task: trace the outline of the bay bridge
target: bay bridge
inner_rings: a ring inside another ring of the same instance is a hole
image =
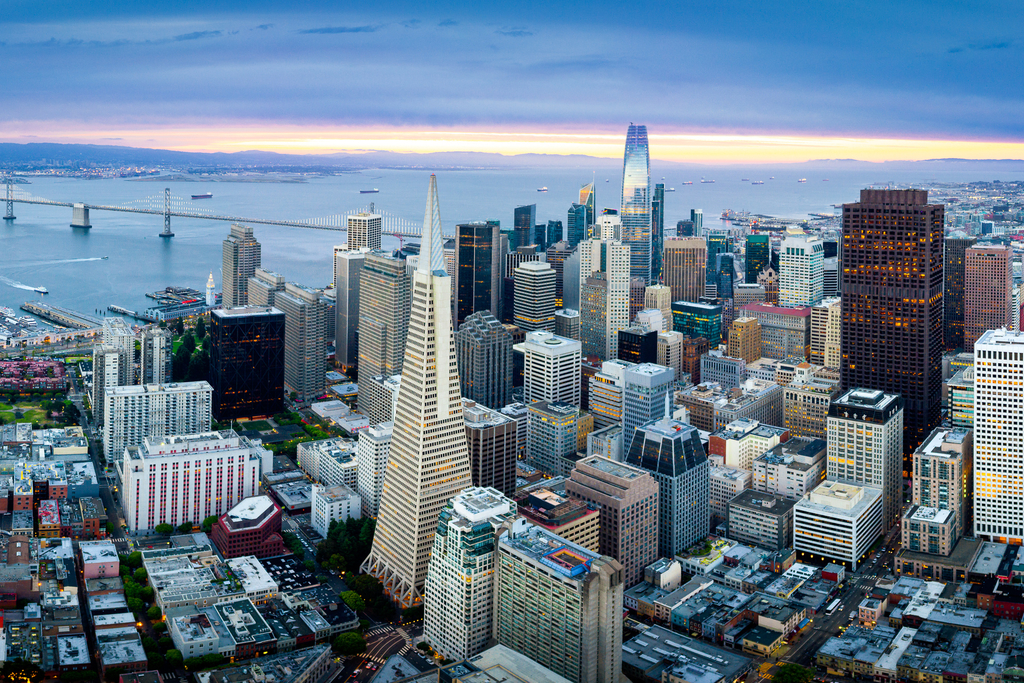
[[[171,217],[220,221],[243,224],[267,225],[330,231],[347,233],[347,216],[362,213],[374,213],[382,217],[382,233],[398,237],[421,237],[422,225],[375,208],[374,204],[326,216],[304,219],[283,219],[221,215],[186,198],[171,194],[170,188],[165,188],[163,195],[152,195],[118,205],[105,205],[53,200],[36,196],[22,189],[9,177],[4,180],[6,187],[4,198],[6,209],[3,219],[9,222],[15,220],[14,203],[72,208],[71,228],[90,229],[90,211],[110,211],[163,216],[164,225],[160,237],[172,238]]]

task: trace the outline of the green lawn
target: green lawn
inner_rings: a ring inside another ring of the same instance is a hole
[[[240,422],[237,424],[241,429],[245,430],[268,431],[272,429],[271,425],[266,420],[256,420],[258,421]]]
[[[0,403],[0,411],[3,411],[12,410],[12,406],[8,404]]]
[[[41,424],[51,421],[46,417],[47,413],[39,405],[27,404],[19,404],[15,407],[4,404],[0,404],[0,419],[3,423],[22,422],[37,422]],[[22,412],[23,416],[17,419],[15,415],[15,410]]]

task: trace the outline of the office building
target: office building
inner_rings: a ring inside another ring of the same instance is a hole
[[[578,200],[578,204],[585,207],[586,215],[585,217],[588,228],[596,224],[596,203],[595,182],[585,184],[581,185]],[[591,236],[588,234],[582,239],[586,239]]]
[[[357,405],[358,411],[366,418],[370,425],[375,425],[394,420],[397,407],[398,392],[401,382],[401,375],[394,375],[388,376],[378,375],[371,377],[361,377],[358,384]]]
[[[745,258],[745,274],[744,283],[749,284],[756,284],[758,274],[769,264],[771,252],[770,238],[769,234],[751,234],[746,237]]]
[[[536,224],[536,204],[518,206],[514,209],[513,230],[513,238],[510,242],[509,247],[510,251],[514,252],[523,247],[536,244],[534,240],[534,227]]]
[[[620,241],[592,239],[581,243],[578,248],[580,255],[581,313],[581,341],[586,355],[596,355],[603,359],[617,358],[618,331],[629,327],[629,299],[630,257],[629,247]],[[605,220],[608,216],[602,216],[599,222]]]
[[[837,298],[823,299],[819,304],[811,308],[810,327],[810,346],[808,359],[812,364],[829,367],[838,368],[839,354],[841,311],[841,300]],[[827,360],[833,361],[835,365],[828,365]]]
[[[792,437],[754,458],[752,465],[752,489],[757,491],[777,494],[793,500],[801,498],[825,479],[827,459],[827,444],[825,440],[802,437]]]
[[[652,284],[645,289],[644,308],[649,309],[656,309],[660,311],[665,325],[670,325],[672,317],[671,315],[672,291],[670,287],[664,284]]]
[[[1024,397],[1019,389],[1024,381],[1024,333],[1000,329],[987,331],[975,342],[974,445],[974,535],[991,541],[1018,544],[1024,541],[1024,500],[1019,491],[1024,474]]]
[[[158,384],[172,381],[173,354],[172,349],[173,338],[170,331],[156,327],[149,327],[142,332],[140,347],[140,384]]]
[[[556,309],[562,309],[565,304],[564,296],[565,278],[565,270],[566,264],[570,256],[575,252],[575,248],[565,241],[557,241],[548,247],[546,254],[546,258],[547,262],[555,272],[555,303]]]
[[[839,271],[839,262],[837,257],[826,257],[823,261],[823,298],[833,298],[839,296],[840,292],[839,287],[840,278]]]
[[[296,460],[301,470],[316,483],[331,486],[341,484],[357,489],[358,471],[357,442],[347,438],[337,437],[300,443],[297,447]]]
[[[715,255],[714,272],[713,274],[715,287],[714,292],[706,295],[712,295],[723,301],[733,299],[733,290],[735,278],[735,256],[731,253],[719,253]]]
[[[728,503],[728,539],[745,544],[770,550],[783,550],[792,547],[794,508],[796,502],[778,495],[747,490],[742,492]]]
[[[726,466],[748,471],[752,471],[754,460],[789,439],[789,433],[785,428],[762,423],[748,418],[739,418],[717,429],[710,434],[708,441],[708,456]]]
[[[336,299],[335,308],[336,321],[335,330],[336,363],[346,372],[358,367],[358,340],[361,273],[368,249],[349,249],[343,245],[334,247],[334,286]]]
[[[513,495],[516,487],[516,468],[518,445],[518,424],[515,419],[467,399],[463,399],[463,412],[465,417],[467,445],[470,459],[472,482],[473,486],[495,489],[507,496]]]
[[[372,251],[381,249],[382,216],[373,213],[361,212],[354,215],[347,215],[347,243],[350,249],[368,249]]]
[[[580,337],[580,314],[578,310],[570,309],[562,309],[555,312],[555,334],[558,336],[576,340],[578,341]]]
[[[599,552],[600,544],[600,512],[594,507],[588,506],[579,500],[559,495],[547,488],[538,489],[531,487],[516,494],[515,499],[518,509],[518,514],[530,522],[566,540],[579,545],[593,552]]]
[[[265,307],[274,307],[276,294],[284,291],[286,281],[283,275],[257,267],[253,276],[248,279],[248,306]]]
[[[389,376],[402,373],[410,307],[410,278],[407,272],[405,260],[394,257],[390,252],[372,251],[366,254],[360,274],[358,330],[358,370],[361,377],[381,375]]]
[[[728,503],[743,491],[750,488],[752,477],[749,471],[717,464],[712,459],[709,474],[709,490],[710,526],[712,533],[716,533],[719,526],[728,522]]]
[[[748,377],[739,388],[726,390],[713,383],[709,385],[715,388],[712,402],[712,425],[708,431],[721,428],[739,419],[751,419],[767,425],[780,426],[784,425],[784,395],[783,388],[775,382]],[[698,392],[694,390],[690,395],[692,399]]]
[[[226,308],[248,305],[248,281],[261,265],[261,245],[254,237],[252,227],[232,224],[229,236],[222,242],[222,306]]]
[[[288,552],[283,540],[282,531],[282,510],[268,495],[253,495],[240,501],[219,518],[210,535],[211,540],[223,558],[254,557],[258,558],[277,557]]]
[[[548,220],[547,227],[545,245],[546,250],[563,239],[564,231],[562,221],[558,220]]]
[[[766,299],[766,294],[763,286],[755,283],[751,284],[741,283],[734,286],[734,292],[733,302],[735,310],[738,312],[746,305],[752,303],[765,303]]]
[[[665,318],[661,311],[656,308],[645,308],[637,312],[634,321],[634,327],[643,329],[648,331],[659,332],[667,331],[670,324],[671,318]]]
[[[221,422],[242,418],[268,417],[282,412],[284,404],[284,376],[285,314],[275,308],[241,307],[214,310],[211,314],[210,335],[210,382],[213,392],[212,417]]]
[[[701,357],[701,369],[700,376],[702,382],[713,382],[718,384],[724,389],[738,388],[746,378],[746,362],[741,358],[735,358],[727,355],[720,350],[714,349]]]
[[[967,348],[964,343],[964,297],[966,281],[966,251],[977,243],[977,237],[952,237],[945,239],[944,245],[943,286],[943,320],[945,351],[954,351]]]
[[[779,281],[778,272],[775,266],[771,262],[767,267],[761,271],[757,279],[757,284],[765,291],[764,302],[770,305],[778,305],[779,297]]]
[[[363,517],[377,517],[379,509],[384,478],[387,467],[392,438],[393,422],[388,421],[362,430],[359,436],[356,449],[357,491],[361,500]]]
[[[761,326],[761,336],[762,342],[761,357],[783,360],[790,358],[806,358],[809,354],[811,327],[811,307],[789,308],[767,304],[747,304],[740,309],[741,316],[755,318]]]
[[[559,537],[522,519],[507,522],[498,538],[495,585],[493,637],[497,642],[525,655],[575,683],[617,683],[621,677],[623,567],[615,559],[599,555]]]
[[[958,370],[947,382],[951,422],[954,427],[974,428],[974,379],[975,371],[973,366]]]
[[[372,548],[361,569],[382,581],[386,594],[402,608],[420,603],[435,528],[444,503],[472,482],[451,320],[451,284],[443,263],[441,227],[435,175],[431,176],[423,227],[423,245],[417,269],[413,274],[413,291],[406,360],[403,370],[389,462]]]
[[[569,497],[580,501],[600,512],[599,553],[619,560],[623,568],[626,586],[642,581],[644,568],[658,558],[659,486],[651,474],[643,470],[599,456],[590,456],[579,461],[566,484],[566,492]]]
[[[575,464],[575,457],[579,449],[580,434],[584,427],[584,420],[589,421],[591,429],[585,429],[586,434],[592,431],[593,419],[577,406],[562,402],[536,401],[528,405],[527,420],[527,460],[536,468],[552,476],[567,476]]]
[[[580,322],[581,326],[580,337],[584,352],[588,356],[594,356],[600,358],[607,358],[608,349],[610,345],[607,336],[609,325],[608,320],[609,286],[607,277],[605,273],[599,272],[585,278],[581,283],[581,311]]]
[[[514,271],[515,289],[515,309],[514,324],[525,332],[540,330],[554,331],[555,297],[555,272],[548,263],[539,261],[521,263]]]
[[[589,238],[589,225],[587,215],[589,210],[583,204],[573,203],[568,210],[567,217],[567,231],[566,240],[570,246],[574,247],[582,241]]]
[[[360,519],[362,514],[362,505],[360,497],[352,488],[344,485],[325,486],[314,484],[311,491],[311,526],[322,538],[326,538],[332,521],[338,521],[342,523],[349,519]]]
[[[588,408],[593,417],[595,428],[603,428],[615,425],[622,425],[623,419],[625,383],[625,372],[635,364],[624,360],[603,361],[600,371],[591,376],[588,381],[589,388],[588,395]]]
[[[944,206],[927,203],[927,190],[861,190],[861,202],[843,205],[842,342],[841,388],[868,387],[903,396],[904,405],[904,472],[909,472],[909,456],[939,422],[941,397],[943,250]],[[879,268],[883,251],[888,269]]]
[[[101,346],[94,347],[92,357],[92,384],[90,400],[97,426],[102,427],[108,424],[108,417],[106,413],[106,396],[113,388],[128,385],[132,372],[131,357],[124,350],[110,346]]]
[[[640,278],[630,278],[628,289],[628,320],[633,321],[638,312],[644,308],[645,291],[647,284]]]
[[[141,445],[147,437],[157,438],[174,435],[188,435],[209,431],[211,424],[212,386],[204,381],[153,385],[130,385],[105,389],[104,410],[107,417],[107,424],[103,436],[103,449],[109,463],[120,460],[127,448]]]
[[[704,233],[703,230],[703,213],[702,209],[690,209],[690,222],[693,230],[692,235],[698,237],[702,237]]]
[[[618,359],[636,363],[655,363],[657,359],[657,339],[658,331],[648,329],[644,327],[633,327],[618,331]]]
[[[549,332],[535,331],[527,334],[524,343],[514,345],[515,351],[524,355],[524,402],[545,401],[565,402],[574,405],[580,405],[581,342],[557,336]]]
[[[831,481],[825,481],[796,503],[793,509],[794,548],[802,558],[819,563],[832,562],[842,564],[855,571],[865,561],[869,548],[883,533],[882,491],[878,488]]]
[[[666,416],[661,419],[648,422],[637,429],[625,458],[626,463],[650,472],[659,485],[659,555],[672,557],[706,536],[709,530],[709,484],[710,466],[696,428]]]
[[[630,277],[640,277],[646,282],[651,282],[651,258],[652,240],[651,191],[648,142],[646,126],[631,124],[627,132],[624,157],[622,192],[620,213],[622,220],[622,243],[630,248]]]
[[[492,635],[495,591],[496,530],[506,521],[515,517],[516,505],[499,491],[492,488],[472,486],[455,495],[442,510],[425,581],[424,617],[423,622],[424,636],[436,653],[447,659],[457,660],[476,656],[483,651]]]
[[[662,266],[663,244],[665,236],[664,225],[664,199],[665,187],[663,182],[655,184],[651,205],[651,239],[652,243],[651,252],[652,257],[651,276],[651,283],[660,281]]]
[[[488,311],[479,311],[464,318],[455,335],[455,343],[458,361],[462,396],[487,407],[498,409],[511,402],[512,346],[512,337],[503,325]]]
[[[814,235],[810,235],[796,229],[790,229],[786,234],[780,249],[779,284],[779,305],[788,308],[808,307],[817,305],[823,299],[823,268],[824,248],[822,240]]]
[[[964,298],[963,305],[964,318],[963,322],[964,350],[970,352],[978,338],[988,330],[1003,328],[1012,330],[1019,319],[1019,307],[1015,317],[1013,310],[1013,295],[1012,250],[1004,245],[975,245],[966,250]]]
[[[669,239],[664,240],[663,257],[663,268],[662,281],[670,288],[672,301],[698,302],[704,294],[705,280],[705,271],[707,263],[707,245],[704,239],[697,237]]]
[[[658,332],[657,339],[657,364],[672,368],[675,372],[675,379],[677,383],[683,381],[683,343],[685,338],[682,333],[673,331]]]
[[[834,384],[812,379],[805,382],[794,383],[783,387],[783,402],[784,424],[793,436],[801,436],[826,439],[828,430],[827,423],[831,402],[841,392]]]
[[[708,232],[706,236],[707,256],[705,284],[703,295],[709,298],[717,298],[719,281],[722,261],[719,255],[732,255],[732,239],[728,232]]]
[[[964,428],[940,428],[936,429],[914,453],[911,504],[902,517],[901,545],[911,552],[948,556],[963,535],[971,533],[970,500],[966,495],[972,491],[973,440],[972,430]]]
[[[565,261],[563,269],[563,308],[567,310],[574,310],[579,311],[580,303],[581,277],[580,266],[580,253],[577,246],[568,256]]]
[[[728,355],[733,358],[741,359],[747,363],[754,362],[761,357],[761,328],[756,318],[742,317],[735,319],[730,327],[728,339]]]
[[[694,237],[694,225],[692,221],[688,220],[678,220],[676,226],[676,237],[682,238],[685,237]]]
[[[642,363],[626,367],[623,373],[623,445],[632,443],[637,428],[650,421],[666,416],[666,410],[675,382],[673,369],[652,363]]]
[[[326,389],[326,332],[325,307],[316,290],[297,284],[287,283],[284,291],[277,294],[275,298],[276,307],[285,314],[284,390],[295,393],[299,402],[306,403],[323,395]]]
[[[123,484],[120,493],[127,527],[130,532],[151,532],[160,524],[169,524],[176,527],[185,522],[198,523],[210,516],[223,514],[243,500],[257,494],[261,475],[271,472],[273,458],[270,452],[230,430],[181,436],[177,435],[145,437],[137,448],[126,448],[118,459],[118,474]],[[192,472],[194,476],[184,477],[185,471]]]
[[[870,486],[883,490],[883,528],[887,529],[899,523],[903,505],[902,453],[903,421],[903,403],[900,396],[869,389],[851,389],[833,398],[828,414],[827,423],[828,456],[827,475],[829,479],[846,481]]]
[[[702,337],[707,340],[710,348],[716,348],[721,341],[723,307],[719,305],[681,301],[676,301],[672,303],[673,330],[681,333],[688,337]]]
[[[456,280],[456,329],[461,326],[465,319],[476,312],[488,311],[498,318],[501,312],[501,291],[503,259],[500,226],[495,222],[479,221],[456,226],[456,267],[453,276]]]

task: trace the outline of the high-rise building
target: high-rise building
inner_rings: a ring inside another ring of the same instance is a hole
[[[739,283],[734,286],[734,307],[738,311],[748,304],[753,303],[764,303],[766,300],[766,294],[764,289],[761,285],[753,284]]]
[[[404,260],[382,251],[371,251],[366,254],[360,276],[358,329],[359,333],[358,356],[358,367],[360,376],[392,375],[401,373],[404,358],[410,306],[410,280]]]
[[[741,418],[720,427],[708,437],[708,454],[717,464],[752,472],[754,460],[769,450],[788,440],[790,435],[785,428],[761,423],[755,419]]]
[[[646,282],[640,278],[630,278],[628,294],[629,298],[628,321],[632,322],[638,312],[644,308],[645,295],[646,291]]]
[[[285,314],[284,384],[287,391],[296,393],[299,401],[304,403],[323,395],[326,389],[326,332],[325,307],[316,290],[294,283],[287,283],[285,290],[275,296],[276,307]]]
[[[761,357],[783,360],[790,358],[806,358],[809,354],[811,338],[811,307],[789,308],[767,304],[747,304],[739,311],[742,316],[755,318],[761,326],[762,351]]]
[[[513,232],[513,239],[514,243],[510,243],[510,251],[513,252],[523,247],[536,244],[534,240],[535,234],[534,232],[536,223],[536,204],[518,206],[514,209]]]
[[[826,257],[823,261],[823,298],[831,298],[839,296],[839,284],[840,280],[839,271],[839,262],[837,257]]]
[[[495,585],[493,637],[498,643],[524,655],[575,683],[616,683],[620,680],[622,665],[622,617],[623,569],[618,561],[591,552],[522,519],[506,524],[498,539]]]
[[[707,245],[704,239],[693,237],[687,238],[665,239],[662,280],[671,290],[671,301],[698,302],[704,294],[705,284],[705,272],[707,261]]]
[[[213,391],[213,417],[221,422],[242,418],[267,417],[283,412],[284,383],[285,314],[274,308],[240,307],[214,310],[211,315],[210,334],[210,381]]]
[[[672,368],[675,373],[675,382],[683,380],[682,349],[684,336],[681,333],[673,331],[667,331],[665,332],[660,332],[657,337],[657,364]]]
[[[682,238],[683,237],[690,237],[694,236],[694,226],[692,221],[688,220],[678,220],[676,226],[676,237]]]
[[[609,344],[607,337],[608,326],[608,315],[609,285],[607,275],[601,271],[585,277],[581,281],[581,297],[580,338],[585,355],[600,358],[607,358]]]
[[[570,309],[563,309],[555,312],[555,334],[558,336],[579,340],[580,336],[580,315],[578,310]]]
[[[382,216],[366,212],[356,214],[347,216],[347,242],[350,249],[358,249],[381,250]]]
[[[425,581],[423,632],[434,651],[447,659],[460,660],[476,656],[483,651],[492,635],[495,591],[496,531],[505,521],[515,517],[516,504],[493,488],[473,486],[465,489],[448,501],[442,510]]]
[[[904,477],[909,475],[911,453],[939,423],[941,398],[943,247],[944,206],[927,203],[927,190],[861,190],[861,202],[843,206],[841,388],[867,387],[901,395],[904,401]],[[885,253],[886,270],[881,269],[881,253]]]
[[[663,244],[665,235],[664,230],[664,198],[665,188],[664,183],[656,183],[651,205],[651,239],[652,243],[651,252],[651,283],[660,281],[662,266]]]
[[[728,353],[730,357],[742,359],[748,364],[761,358],[761,326],[755,318],[747,317],[742,317],[733,321],[730,330],[728,340]]]
[[[398,391],[401,383],[401,374],[388,376],[384,375],[378,375],[371,377],[361,376],[358,383],[357,406],[360,413],[366,417],[370,425],[374,425],[394,421],[397,408]]]
[[[112,463],[122,458],[129,447],[139,446],[148,437],[162,437],[174,435],[188,435],[209,431],[211,424],[212,387],[205,381],[156,385],[131,385],[107,388],[104,393],[107,422],[103,436],[103,445],[107,460]]]
[[[588,208],[582,204],[577,203],[573,203],[568,210],[567,215],[567,233],[566,240],[571,246],[575,246],[584,240],[589,238],[589,233]]]
[[[349,519],[360,519],[362,515],[362,505],[360,497],[354,489],[342,484],[330,486],[324,486],[315,483],[311,488],[311,525],[320,537],[326,539],[332,522],[337,521],[344,523]],[[284,554],[282,549],[278,554]]]
[[[456,280],[456,328],[470,315],[480,311],[489,311],[497,318],[501,313],[501,292],[503,257],[500,236],[500,226],[495,222],[477,222],[461,224],[456,227],[456,272],[452,275]]]
[[[779,305],[785,307],[803,307],[819,304],[823,296],[823,243],[819,237],[791,229],[786,235],[780,250],[780,268]]]
[[[974,380],[975,370],[973,365],[967,368],[962,368],[952,375],[947,383],[951,422],[954,427],[974,428]]]
[[[660,330],[652,330],[640,325],[618,331],[618,358],[634,363],[657,363],[657,336]],[[660,312],[654,312],[660,316]]]
[[[795,501],[770,493],[764,493],[748,490],[741,493],[728,503],[728,535],[731,540],[761,548],[777,551],[791,548],[793,536],[793,510]]]
[[[358,363],[358,341],[360,288],[361,272],[365,262],[367,250],[349,250],[345,245],[334,247],[334,279],[336,298],[335,312],[336,316],[335,330],[336,362],[346,371],[356,368]]]
[[[578,245],[566,259],[563,268],[563,309],[580,311],[580,293],[581,287],[580,254]]]
[[[107,425],[108,420],[105,411],[105,397],[109,391],[115,387],[128,385],[132,369],[131,358],[123,349],[110,346],[102,345],[93,348],[92,365],[93,369],[92,388],[90,399],[96,424],[101,427]]]
[[[753,479],[752,488],[758,491],[774,493],[795,500],[801,498],[825,479],[827,458],[827,445],[825,440],[802,437],[791,437],[786,441],[763,453],[753,460]]]
[[[985,332],[974,344],[975,367],[974,430],[974,535],[993,541],[1018,544],[1024,541],[1024,499],[1019,490],[1024,484],[1024,397],[1020,389],[1024,382],[1024,333],[998,329]]]
[[[223,241],[222,254],[222,306],[227,308],[248,305],[248,280],[261,265],[261,245],[254,237],[252,227],[233,224],[228,237]]]
[[[667,405],[675,383],[673,369],[652,363],[645,363],[627,367],[624,372],[623,413],[623,444],[632,444],[636,430],[642,425],[666,416]]]
[[[726,390],[740,387],[746,378],[746,361],[741,358],[733,357],[718,349],[713,349],[701,357],[701,370],[700,374],[702,382],[711,382],[716,383]]]
[[[651,309],[657,309],[662,312],[663,322],[666,326],[670,326],[672,318],[671,313],[672,293],[671,288],[664,284],[656,284],[648,286],[645,290],[644,301],[644,308]]]
[[[625,457],[625,463],[651,472],[659,487],[659,552],[661,556],[673,557],[707,535],[709,530],[709,483],[710,467],[697,428],[667,417],[644,424],[637,430]]]
[[[596,507],[585,504],[578,500],[557,494],[549,488],[538,488],[530,486],[521,488],[514,498],[518,507],[517,513],[528,521],[549,531],[566,540],[580,545],[593,552],[599,552],[600,514]]]
[[[518,445],[518,424],[516,420],[496,410],[492,410],[469,400],[463,399],[463,409],[466,425],[466,434],[473,486],[491,487],[508,496],[514,495],[516,487],[516,468]]]
[[[514,272],[515,286],[515,311],[514,324],[525,332],[540,330],[554,331],[555,297],[556,274],[548,263],[541,261],[531,261],[520,264]]]
[[[579,199],[578,204],[584,206],[586,211],[586,224],[588,228],[596,224],[596,206],[595,183],[593,182],[582,185],[579,194]],[[586,234],[582,239],[587,239],[592,235]]]
[[[772,305],[778,305],[779,297],[779,281],[778,272],[774,265],[770,264],[757,276],[757,284],[761,287],[764,292],[763,302]]]
[[[948,352],[966,348],[963,341],[964,323],[964,304],[966,261],[966,251],[977,243],[977,238],[971,237],[946,238],[944,245],[943,320],[945,348]]]
[[[562,402],[536,401],[528,405],[527,448],[527,458],[533,466],[553,476],[567,476],[574,465],[580,439],[581,424],[584,414],[578,406]],[[588,414],[591,425],[593,421]]]
[[[648,471],[599,456],[590,456],[579,461],[566,484],[567,495],[600,511],[599,553],[619,560],[623,567],[627,586],[642,581],[645,567],[658,559],[659,499],[659,485]]]
[[[810,327],[810,344],[808,360],[813,364],[837,368],[838,364],[830,365],[827,360],[838,363],[839,325],[841,318],[841,300],[837,297],[824,300],[811,308]]]
[[[783,387],[784,426],[790,430],[792,435],[826,439],[828,431],[827,421],[831,402],[840,393],[835,384],[812,379],[805,382],[795,382]]]
[[[633,329],[640,329],[651,332],[665,332],[670,325],[671,317],[665,318],[660,309],[654,308],[646,308],[639,311],[636,315],[634,319]]]
[[[617,332],[629,326],[629,314],[630,248],[622,242],[611,239],[595,239],[581,242],[578,248],[580,256],[581,306],[581,340],[588,345],[587,354],[609,359],[617,357]],[[597,273],[603,273],[604,277],[596,277]],[[602,222],[607,216],[601,216]]]
[[[719,280],[719,267],[720,261],[717,257],[721,254],[733,254],[732,237],[728,232],[707,232],[706,241],[707,252],[706,257],[705,283],[702,295],[713,298],[718,296],[717,291]]]
[[[546,237],[545,242],[545,249],[549,248],[553,245],[562,240],[564,231],[562,221],[558,220],[549,220],[547,223]]]
[[[140,347],[140,384],[164,383],[172,381],[172,336],[169,331],[158,327],[149,327],[142,332]]]
[[[258,267],[248,281],[248,306],[271,307],[275,305],[276,293],[284,291],[286,281],[283,275]]]
[[[720,525],[728,522],[729,512],[729,502],[738,495],[750,487],[752,476],[750,471],[740,469],[719,464],[712,460],[709,472],[709,488],[710,528],[714,534]]]
[[[410,323],[388,469],[384,481],[379,515],[371,551],[361,569],[380,579],[388,596],[404,608],[420,602],[439,514],[448,500],[472,482],[451,320],[451,283],[444,267],[440,218],[435,175],[431,176],[423,227],[423,245],[413,283]]]
[[[164,434],[149,436],[141,440],[136,449],[122,451],[117,457],[123,485],[120,492],[127,527],[130,532],[152,532],[159,524],[169,524],[176,527],[186,522],[198,523],[210,516],[223,514],[246,498],[257,495],[261,476],[272,471],[272,453],[232,431],[210,432],[208,421],[206,431],[189,435]]]
[[[751,234],[746,237],[745,262],[745,276],[744,280],[746,284],[756,284],[758,274],[769,264],[771,251],[770,238],[769,234]]]
[[[394,422],[384,422],[361,431],[356,445],[357,475],[357,491],[361,499],[363,516],[368,517],[377,517],[379,510],[382,490],[390,452]]]
[[[512,373],[512,337],[501,323],[487,310],[471,314],[463,321],[455,335],[462,396],[489,408],[499,409],[511,402],[511,384],[509,380]]]
[[[794,547],[801,559],[822,560],[835,560],[848,566],[854,571],[864,562],[871,545],[884,533],[883,518],[882,492],[879,488],[827,480],[801,498],[794,506]]]
[[[549,332],[535,331],[527,334],[524,342],[514,346],[514,350],[524,355],[524,401],[529,404],[535,401],[564,402],[578,406],[580,402],[581,342],[575,340],[559,337]]]
[[[625,383],[625,373],[627,369],[633,367],[634,363],[622,360],[611,360],[601,363],[601,370],[589,378],[588,405],[589,410],[593,416],[595,428],[601,428],[617,425],[621,426],[623,419]]]
[[[546,253],[546,259],[555,273],[556,278],[555,283],[555,304],[557,309],[564,308],[565,265],[567,261],[575,250],[567,241],[557,241],[549,246]]]
[[[971,353],[975,341],[987,330],[1002,328],[1014,329],[1013,296],[1012,250],[1004,245],[976,245],[966,249],[965,276],[963,310],[963,324],[964,350]]]
[[[914,455],[911,504],[902,517],[901,545],[906,551],[948,556],[963,535],[971,533],[970,498],[965,496],[972,490],[973,443],[971,430],[964,428],[940,428],[933,431]]]
[[[651,281],[652,218],[651,213],[651,190],[647,126],[630,124],[627,133],[625,145],[621,204],[620,213],[622,220],[622,243],[629,247],[630,269],[630,277],[641,277],[647,283]]]
[[[717,347],[721,340],[722,334],[722,306],[703,303],[695,303],[684,301],[676,301],[672,303],[673,330],[681,333],[689,337],[702,337],[707,339],[711,348]]]
[[[879,488],[883,493],[883,528],[887,529],[899,523],[903,505],[902,453],[903,403],[900,396],[869,389],[851,389],[832,399],[827,420],[828,460],[826,473],[829,479],[847,481]]]
[[[703,237],[703,213],[702,209],[691,209],[690,214],[690,222],[693,230],[692,235],[695,237]]]

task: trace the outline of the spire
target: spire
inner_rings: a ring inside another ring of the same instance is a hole
[[[419,272],[430,273],[438,271],[445,271],[442,237],[442,233],[437,192],[436,175],[431,174],[429,189],[423,224],[421,251],[418,268]]]

